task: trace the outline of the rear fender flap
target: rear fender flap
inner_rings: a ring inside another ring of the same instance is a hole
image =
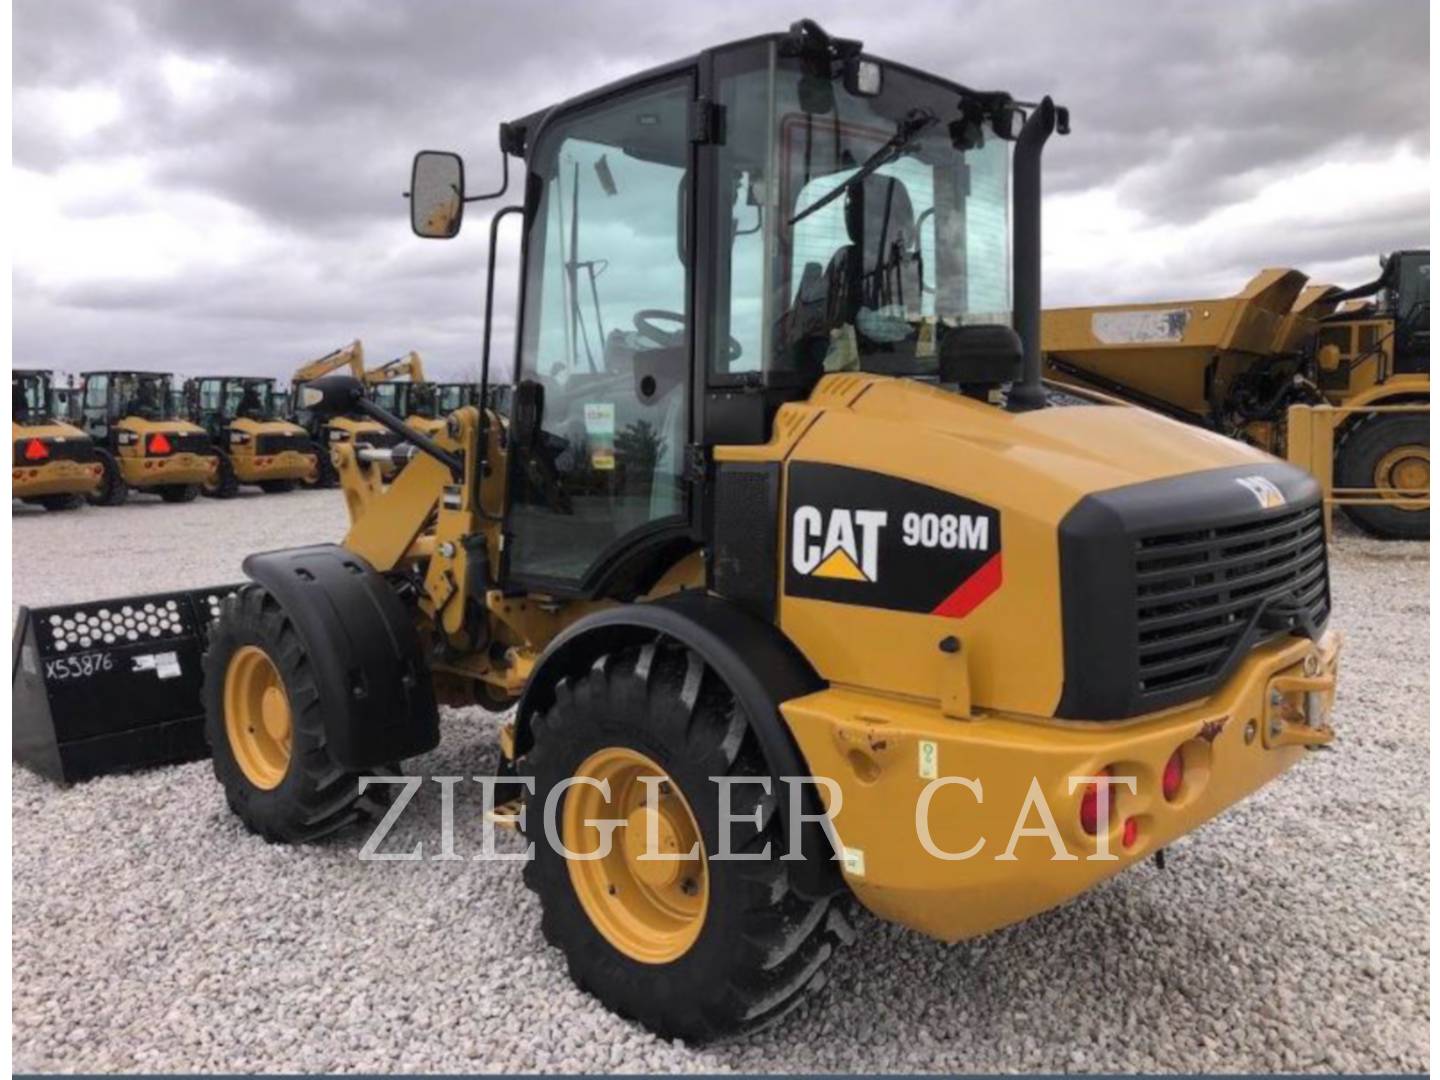
[[[251,555],[243,562],[245,573],[275,596],[305,645],[316,675],[328,752],[341,767],[356,769],[386,764],[435,748],[439,739],[438,711],[429,668],[412,616],[385,578],[361,557],[340,546],[327,544]]]
[[[533,716],[553,705],[555,688],[562,679],[581,677],[601,654],[666,637],[698,653],[736,696],[764,754],[782,822],[789,822],[788,786],[781,778],[811,775],[807,765],[778,708],[782,702],[815,692],[827,686],[799,651],[777,628],[724,599],[691,589],[654,602],[626,604],[583,617],[555,638],[539,659],[517,707],[515,740],[516,756],[531,748]],[[844,887],[832,849],[819,823],[807,823],[800,837],[804,860],[792,863],[795,885],[803,894],[826,896]],[[820,814],[823,808],[815,784],[804,786],[802,804],[805,814]]]

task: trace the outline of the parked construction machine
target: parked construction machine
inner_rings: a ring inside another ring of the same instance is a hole
[[[365,373],[370,399],[391,415],[404,418],[410,427],[433,437],[445,429],[447,416],[465,405],[478,405],[478,386],[473,383],[439,383],[426,380],[422,357],[413,351]]]
[[[233,498],[243,484],[257,486],[267,493],[289,492],[302,482],[315,483],[319,473],[319,459],[323,451],[317,448],[304,428],[283,418],[275,402],[275,380],[256,376],[205,376],[186,380],[183,393],[186,418],[200,425],[209,435],[217,460],[217,468],[202,489],[208,497]]]
[[[1264,270],[1233,297],[1048,310],[1042,319],[1046,375],[1062,383],[1091,387],[1255,445],[1310,470],[1321,483],[1328,506],[1339,506],[1361,529],[1384,538],[1425,539],[1429,533],[1429,251],[1408,249],[1382,257],[1379,277],[1350,290],[1308,281],[1307,275],[1292,269]]]
[[[806,20],[783,32],[715,48],[502,125],[502,161],[523,171],[519,202],[491,218],[490,286],[501,220],[524,228],[515,382],[505,422],[490,408],[460,407],[433,440],[367,399],[361,380],[336,373],[299,389],[315,416],[365,415],[399,434],[415,454],[393,484],[381,483],[379,453],[347,440],[334,449],[351,521],[344,542],[257,554],[205,633],[204,720],[223,797],[248,828],[278,843],[325,837],[369,814],[383,785],[363,781],[437,745],[440,701],[499,711],[500,805],[533,845],[522,872],[578,985],[664,1035],[701,1039],[774,1021],[823,984],[825,964],[850,936],[849,902],[946,941],[980,934],[1057,905],[1156,852],[1328,743],[1337,659],[1318,484],[1302,471],[1245,446],[1093,394],[1046,391],[1039,355],[1040,149],[1069,119],[1049,98],[1027,103],[876,58]],[[459,156],[423,151],[411,172],[411,225],[422,237],[454,237],[469,197]],[[595,292],[576,288],[589,261],[606,265]],[[487,327],[479,400],[490,401]],[[596,308],[611,334],[579,330]]]
[[[97,446],[96,453],[103,467],[102,484],[88,499],[95,504],[116,505],[125,502],[131,489],[156,493],[166,502],[193,501],[217,467],[207,433],[197,425],[177,417],[170,374],[136,371],[94,371],[81,374],[81,424]]]
[[[289,398],[293,412],[287,417],[307,432],[316,450],[318,467],[314,475],[301,481],[308,487],[334,488],[340,481],[332,459],[332,450],[344,442],[373,449],[385,449],[397,445],[398,437],[381,425],[354,412],[346,415],[319,416],[305,406],[298,398],[297,389],[305,383],[341,369],[349,369],[355,377],[363,379],[365,375],[363,343],[357,340],[300,367],[292,376]]]
[[[84,497],[97,491],[102,481],[104,468],[89,437],[68,422],[66,413],[56,413],[50,371],[31,369],[12,369],[12,497],[54,511],[73,509],[83,505]]]

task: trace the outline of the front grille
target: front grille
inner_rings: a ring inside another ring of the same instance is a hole
[[[263,433],[256,436],[256,455],[274,455],[289,451],[309,453],[314,450],[308,435],[301,433]]]
[[[1328,620],[1330,602],[1322,508],[1317,504],[1279,515],[1267,511],[1250,522],[1143,537],[1135,541],[1136,625],[1138,633],[1138,690],[1143,695],[1201,686],[1224,670],[1238,651],[1261,636],[1287,632],[1305,621],[1301,612],[1318,628]]]
[[[91,462],[94,458],[92,441],[88,438],[73,437],[60,440],[49,438],[39,438],[47,453],[45,457],[37,459],[26,458],[26,451],[32,441],[31,437],[15,441],[13,449],[13,461],[16,466],[40,466],[56,461]]]
[[[1252,462],[1137,483],[1087,494],[1063,517],[1059,528],[1064,648],[1064,686],[1054,715],[1074,720],[1118,720],[1147,714],[1204,698],[1219,689],[1254,647],[1286,633],[1316,635],[1331,615],[1320,487],[1309,474],[1281,462]],[[1261,506],[1256,490],[1278,505]]]

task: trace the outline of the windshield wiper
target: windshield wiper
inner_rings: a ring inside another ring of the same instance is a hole
[[[898,124],[896,132],[890,139],[860,165],[852,176],[790,219],[788,223],[792,227],[800,221],[828,205],[882,167],[894,161],[910,148],[919,135],[937,122],[936,114],[916,107]]]

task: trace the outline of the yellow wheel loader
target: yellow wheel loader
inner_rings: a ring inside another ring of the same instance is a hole
[[[55,411],[50,371],[15,368],[12,372],[12,497],[54,511],[74,509],[82,505],[86,496],[94,494],[101,486],[103,469],[91,439],[66,421],[67,413]]]
[[[1048,310],[1044,313],[1042,337],[1047,375],[1058,382],[1091,387],[1252,444],[1310,470],[1322,484],[1328,509],[1338,505],[1363,530],[1387,538],[1426,539],[1429,533],[1429,250],[1406,250],[1383,257],[1378,279],[1352,289],[1309,283],[1305,274],[1293,269],[1264,270],[1234,297]]]
[[[318,479],[320,453],[303,427],[283,419],[275,404],[275,379],[250,376],[206,376],[185,381],[184,392],[185,416],[208,431],[217,459],[217,468],[203,489],[207,497],[234,498],[241,485],[254,485],[271,494],[292,491],[302,482],[312,484]]]
[[[286,417],[307,432],[317,454],[318,468],[313,477],[302,480],[306,487],[334,488],[340,482],[333,461],[333,451],[343,443],[374,450],[386,450],[398,444],[398,437],[379,424],[355,414],[319,417],[297,399],[296,389],[304,383],[342,369],[349,369],[355,377],[363,379],[365,375],[363,343],[356,341],[302,366],[293,374],[288,398],[292,412]],[[393,475],[394,467],[388,464],[384,466],[386,477]]]
[[[178,418],[173,406],[172,380],[169,374],[134,371],[96,371],[82,374],[80,415],[84,429],[95,441],[103,472],[100,486],[88,499],[99,505],[117,505],[126,501],[130,490],[153,492],[167,502],[191,502],[218,468],[207,433],[199,426]]]
[[[515,383],[504,423],[491,408],[461,407],[433,440],[367,399],[361,380],[334,374],[299,390],[319,417],[362,413],[397,433],[415,453],[393,484],[381,483],[379,453],[347,441],[335,449],[351,523],[342,543],[255,554],[209,630],[201,694],[216,778],[244,825],[275,842],[309,841],[369,816],[378,785],[361,781],[437,745],[440,702],[501,710],[499,815],[524,830],[524,881],[538,894],[543,932],[587,992],[661,1034],[700,1040],[773,1022],[825,983],[825,967],[851,935],[850,904],[947,942],[972,937],[1049,909],[1158,851],[1328,744],[1337,659],[1318,484],[1304,472],[1251,448],[1086,392],[1050,393],[1039,379],[1040,155],[1048,136],[1069,127],[1065,110],[891,64],[805,20],[784,32],[717,47],[502,125],[502,160],[516,159],[523,201],[491,217],[490,288],[500,222],[515,217],[524,229]],[[457,155],[423,151],[411,171],[411,226],[423,237],[455,236],[469,197]],[[490,402],[487,325],[479,397]]]

